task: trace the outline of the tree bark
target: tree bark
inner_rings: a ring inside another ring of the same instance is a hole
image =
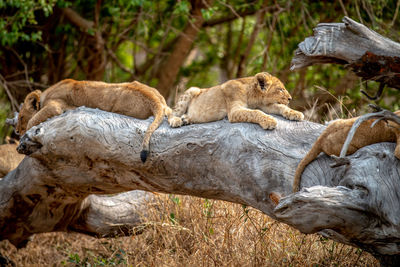
[[[202,27],[212,27],[221,24],[231,22],[239,18],[244,18],[242,17],[253,15],[259,11],[259,10],[252,7],[249,7],[249,9],[241,10],[235,10],[235,13],[231,13],[226,16],[218,18],[208,20],[203,22]],[[272,5],[264,8],[266,12],[275,12],[283,9],[276,3]]]
[[[73,231],[101,237],[131,234],[136,234],[135,228],[139,228],[147,214],[146,212],[148,205],[157,205],[156,200],[153,193],[137,190],[110,196],[92,195],[77,188],[83,186],[90,191],[96,191],[97,187],[86,184],[77,183],[76,187],[70,183],[81,178],[76,169],[70,171],[75,172],[74,177],[69,177],[69,182],[57,181],[57,176],[53,176],[48,168],[44,167],[43,162],[31,157],[26,157],[19,166],[0,181],[1,194],[0,199],[0,240],[7,239],[17,247],[24,247],[32,234],[56,231]]]
[[[258,11],[256,17],[256,21],[249,39],[245,50],[241,56],[239,62],[236,76],[238,77],[242,77],[252,48],[255,42],[257,37],[260,30],[264,25],[264,20],[266,12],[267,12],[266,7],[267,1],[264,1],[262,9]]]
[[[374,80],[400,90],[400,44],[393,41],[371,30],[365,26],[347,17],[343,17],[343,23],[320,23],[314,30],[314,36],[308,37],[299,44],[291,63],[291,69],[294,70],[316,64],[335,63],[340,64],[344,64],[353,71],[358,76],[368,80]]]
[[[204,19],[201,12],[201,8],[207,8],[206,5],[210,4],[213,0],[202,1],[204,0],[191,0],[192,6],[190,16],[188,20],[187,25],[177,40],[170,55],[166,59],[165,61],[159,69],[158,74],[159,81],[158,82],[157,88],[164,97],[167,99],[171,91],[171,89],[175,82],[179,71],[190,51],[192,47],[193,43],[197,37],[198,33],[201,29],[204,22]]]
[[[96,3],[94,15],[96,21],[89,21],[82,17],[76,12],[70,8],[62,8],[62,13],[69,22],[74,26],[81,30],[81,32],[85,35],[86,39],[85,52],[85,61],[88,63],[84,65],[84,71],[86,75],[86,79],[91,80],[102,80],[104,75],[106,62],[105,55],[105,42],[102,36],[102,33],[100,29],[99,22],[100,11],[101,1],[97,1]]]
[[[107,235],[113,231],[103,226],[109,222],[118,222],[129,227],[129,220],[121,221],[124,216],[120,210],[130,206],[121,199],[140,199],[131,192],[123,196],[94,196],[84,200],[91,194],[113,194],[137,189],[141,190],[190,195],[223,200],[249,205],[282,222],[288,223],[306,234],[318,232],[335,240],[362,248],[384,258],[400,254],[400,221],[399,204],[400,196],[397,191],[400,186],[400,163],[393,155],[395,143],[382,143],[364,147],[349,157],[351,165],[331,168],[332,159],[324,154],[319,157],[306,168],[302,176],[301,191],[291,194],[293,176],[298,163],[310,148],[325,126],[309,122],[291,122],[278,117],[278,128],[267,132],[254,123],[230,123],[226,120],[210,123],[192,125],[176,129],[170,128],[165,120],[152,137],[149,159],[144,165],[139,156],[141,139],[152,119],[140,120],[116,114],[85,108],[78,108],[32,128],[22,138],[19,150],[29,154],[17,168],[0,181],[0,239],[9,239],[14,245],[22,245],[32,233],[73,230],[94,234]],[[271,194],[285,196],[276,207]],[[121,205],[104,208],[115,197]],[[101,212],[90,198],[103,202]]]

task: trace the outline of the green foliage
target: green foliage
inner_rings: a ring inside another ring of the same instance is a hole
[[[246,223],[249,218],[249,214],[250,208],[246,205],[243,204],[242,206],[242,210],[243,212],[241,216],[240,215],[240,219],[244,219],[244,223],[245,221]]]
[[[174,195],[169,195],[169,197],[172,201],[174,203],[179,206],[181,204],[180,199],[180,198]]]
[[[98,24],[95,25],[97,0],[0,0],[0,72],[7,80],[14,81],[27,80],[32,83],[52,84],[64,78],[88,79],[88,61],[94,56],[88,52],[97,46],[89,41],[97,39],[96,34],[100,30],[104,43],[104,55],[106,67],[103,80],[110,82],[121,82],[136,79],[151,86],[157,86],[161,72],[169,71],[163,64],[187,26],[195,21],[191,14],[193,1],[185,0],[178,1],[118,0],[102,1],[98,15]],[[299,43],[312,34],[312,30],[319,22],[340,22],[345,14],[388,37],[397,40],[400,32],[400,14],[396,19],[397,1],[372,0],[343,0],[343,7],[339,1],[285,1],[267,2],[269,9],[265,15],[261,29],[256,36],[254,44],[248,50],[248,45],[256,23],[257,12],[261,10],[265,1],[221,0],[201,7],[201,14],[206,22],[211,22],[219,19],[224,22],[201,28],[192,45],[192,52],[180,69],[175,84],[180,86],[178,92],[191,86],[208,87],[221,83],[227,79],[237,78],[240,62],[246,56],[246,62],[241,76],[251,75],[260,71],[267,71],[283,80],[289,92],[302,91],[293,98],[306,99],[308,109],[316,101],[314,97],[323,87],[336,98],[345,97],[343,103],[350,110],[365,104],[365,98],[358,92],[366,84],[360,82],[344,90],[337,90],[341,80],[349,71],[340,66],[332,65],[309,67],[303,74],[289,71],[290,62]],[[93,27],[84,32],[60,14],[62,8],[70,7],[82,18],[93,23]],[[398,108],[399,98],[397,90],[386,89],[384,98],[378,103],[391,109]],[[372,95],[377,89],[377,85],[372,82],[367,85]],[[24,90],[24,95],[35,87],[13,89]],[[174,86],[171,91],[174,98],[176,89]],[[273,9],[274,4],[279,5],[280,9]],[[173,104],[173,98],[168,101]],[[110,50],[115,57],[111,57]]]
[[[114,252],[112,257],[106,258],[101,257],[103,256],[95,256],[91,251],[87,251],[88,256],[83,259],[81,259],[77,253],[70,253],[67,260],[60,263],[63,265],[68,265],[72,264],[76,266],[80,266],[84,267],[91,266],[95,267],[98,266],[117,266],[123,264],[127,264],[126,259],[126,253],[124,250],[120,249],[118,251]]]
[[[213,215],[213,203],[215,202],[208,200],[210,199],[204,199],[204,206],[203,213],[206,217],[211,218]]]
[[[178,215],[171,211],[168,218],[170,222],[174,225],[178,224],[179,222],[177,216]],[[177,206],[181,206],[181,201],[179,197],[174,195],[169,195],[169,199]]]
[[[40,30],[36,31],[29,31],[28,28],[38,24],[35,14],[37,11],[41,11],[46,18],[53,12],[53,7],[58,0],[42,0],[38,1],[34,0],[0,0],[0,13],[2,18],[0,21],[0,44],[3,46],[11,46],[21,41],[30,42],[35,42],[41,40],[42,36],[42,32]],[[60,1],[62,5],[65,1]]]
[[[187,16],[190,10],[190,4],[188,2],[184,1],[179,1],[175,6],[173,12],[174,15]]]
[[[0,144],[4,142],[1,142],[6,138],[4,137],[11,135],[13,129],[12,127],[5,124],[6,119],[11,116],[11,109],[10,104],[6,95],[4,91],[0,90],[0,141],[1,139]],[[1,85],[0,88],[1,90]]]

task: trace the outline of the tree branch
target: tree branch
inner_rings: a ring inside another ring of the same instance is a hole
[[[254,26],[245,50],[241,56],[239,61],[238,68],[236,76],[238,77],[242,77],[249,56],[252,48],[254,44],[260,30],[264,25],[264,20],[266,12],[266,11],[265,7],[257,12],[256,18],[256,22]],[[267,2],[268,1],[264,1],[263,6],[265,6]]]
[[[158,205],[154,194],[152,193],[139,190],[136,190],[111,196],[91,195],[84,199],[79,210],[79,215],[68,227],[68,231],[74,231],[100,237],[108,237],[137,234],[144,230],[143,219],[149,217],[147,212],[149,205]]]
[[[374,80],[400,90],[400,44],[382,36],[363,25],[347,17],[343,17],[343,23],[320,23],[314,30],[314,36],[308,37],[299,44],[291,63],[291,69],[294,70],[316,64],[324,64],[329,63],[344,64],[353,71],[358,76],[368,80]]]
[[[73,25],[78,28],[84,33],[86,34],[86,39],[87,45],[85,45],[85,50],[87,54],[85,56],[85,62],[87,62],[83,68],[86,74],[86,79],[93,80],[101,80],[104,74],[106,62],[104,61],[106,60],[104,50],[105,42],[103,39],[101,30],[99,26],[99,21],[101,1],[99,0],[96,3],[94,14],[95,18],[95,22],[87,20],[81,16],[71,8],[61,8],[62,12],[67,20]],[[92,34],[90,31],[93,30]]]
[[[212,27],[221,24],[233,21],[239,18],[241,18],[247,16],[253,15],[259,11],[261,11],[257,9],[244,9],[246,10],[236,11],[236,13],[231,13],[226,16],[218,18],[211,19],[203,22],[202,27]],[[266,13],[271,12],[275,12],[280,10],[284,10],[278,5],[276,4],[271,6],[265,7],[261,10],[265,10]]]
[[[63,14],[68,20],[72,24],[76,27],[80,28],[83,32],[87,33],[88,31],[89,30],[94,28],[95,23],[92,21],[87,20],[79,15],[79,14],[72,9],[70,8],[63,8],[61,9]]]
[[[192,3],[192,8],[190,12],[190,17],[185,28],[176,40],[176,41],[170,55],[168,56],[162,64],[157,74],[158,78],[159,78],[157,88],[164,97],[168,98],[172,87],[176,80],[179,70],[190,51],[195,40],[201,28],[204,21],[201,10],[206,7],[209,3],[206,2],[211,2],[214,0],[193,0]]]
[[[278,128],[272,131],[265,131],[255,124],[243,123],[230,123],[226,120],[210,123],[192,125],[176,129],[170,128],[165,121],[154,134],[151,141],[151,151],[148,162],[142,164],[139,157],[140,145],[144,132],[151,120],[139,120],[117,114],[85,108],[78,108],[32,128],[22,138],[19,150],[29,154],[16,170],[7,175],[0,183],[0,239],[7,239],[19,246],[32,234],[41,232],[75,230],[86,232],[97,232],[84,214],[85,198],[92,194],[113,194],[138,189],[142,190],[191,195],[229,201],[249,205],[280,221],[285,222],[307,233],[319,232],[335,240],[360,247],[378,255],[400,254],[400,215],[397,211],[400,195],[396,192],[400,186],[399,161],[393,156],[394,144],[384,143],[364,147],[349,157],[351,165],[334,168],[328,167],[334,161],[326,155],[320,156],[305,169],[302,178],[302,191],[291,195],[293,175],[299,162],[326,126],[309,122],[291,122],[278,117]],[[104,208],[111,220],[117,220],[122,213],[118,209]],[[275,194],[286,196],[275,209]],[[98,231],[102,236],[110,230]]]

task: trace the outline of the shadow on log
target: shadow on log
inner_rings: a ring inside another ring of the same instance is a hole
[[[249,205],[282,222],[288,223],[306,234],[318,232],[335,240],[362,248],[379,256],[394,255],[400,253],[400,214],[399,209],[400,163],[393,155],[395,144],[382,143],[364,147],[349,157],[352,165],[333,168],[328,167],[334,161],[326,155],[321,155],[305,169],[302,178],[301,191],[291,195],[293,176],[298,163],[326,126],[309,122],[290,122],[279,117],[277,130],[266,131],[257,125],[246,123],[230,123],[226,120],[171,129],[165,121],[154,134],[151,153],[148,162],[142,164],[139,156],[143,134],[151,120],[139,120],[125,116],[86,108],[78,108],[31,128],[21,140],[30,156],[25,158],[19,167],[0,181],[0,238],[9,240],[16,245],[21,245],[34,233],[73,230],[92,234],[107,235],[117,228],[104,226],[118,221],[121,229],[128,229],[129,225],[137,216],[129,203],[140,203],[147,197],[135,191],[109,197],[93,196],[86,200],[90,194],[114,194],[138,189],[142,190],[191,195],[229,201]],[[270,197],[271,192],[285,196],[276,207]],[[124,216],[132,216],[125,221]]]

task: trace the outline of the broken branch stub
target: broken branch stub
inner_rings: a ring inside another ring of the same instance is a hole
[[[323,64],[332,63],[345,65],[353,71],[358,76],[366,80],[373,80],[400,90],[400,44],[393,41],[371,30],[365,26],[347,17],[343,17],[343,23],[320,23],[314,29],[314,35],[307,38],[299,44],[291,63],[291,70],[295,70],[316,64]]]
[[[7,118],[5,122],[8,125],[14,126],[15,127],[18,121],[18,114],[19,114],[18,112],[14,112],[14,117],[12,118]]]

